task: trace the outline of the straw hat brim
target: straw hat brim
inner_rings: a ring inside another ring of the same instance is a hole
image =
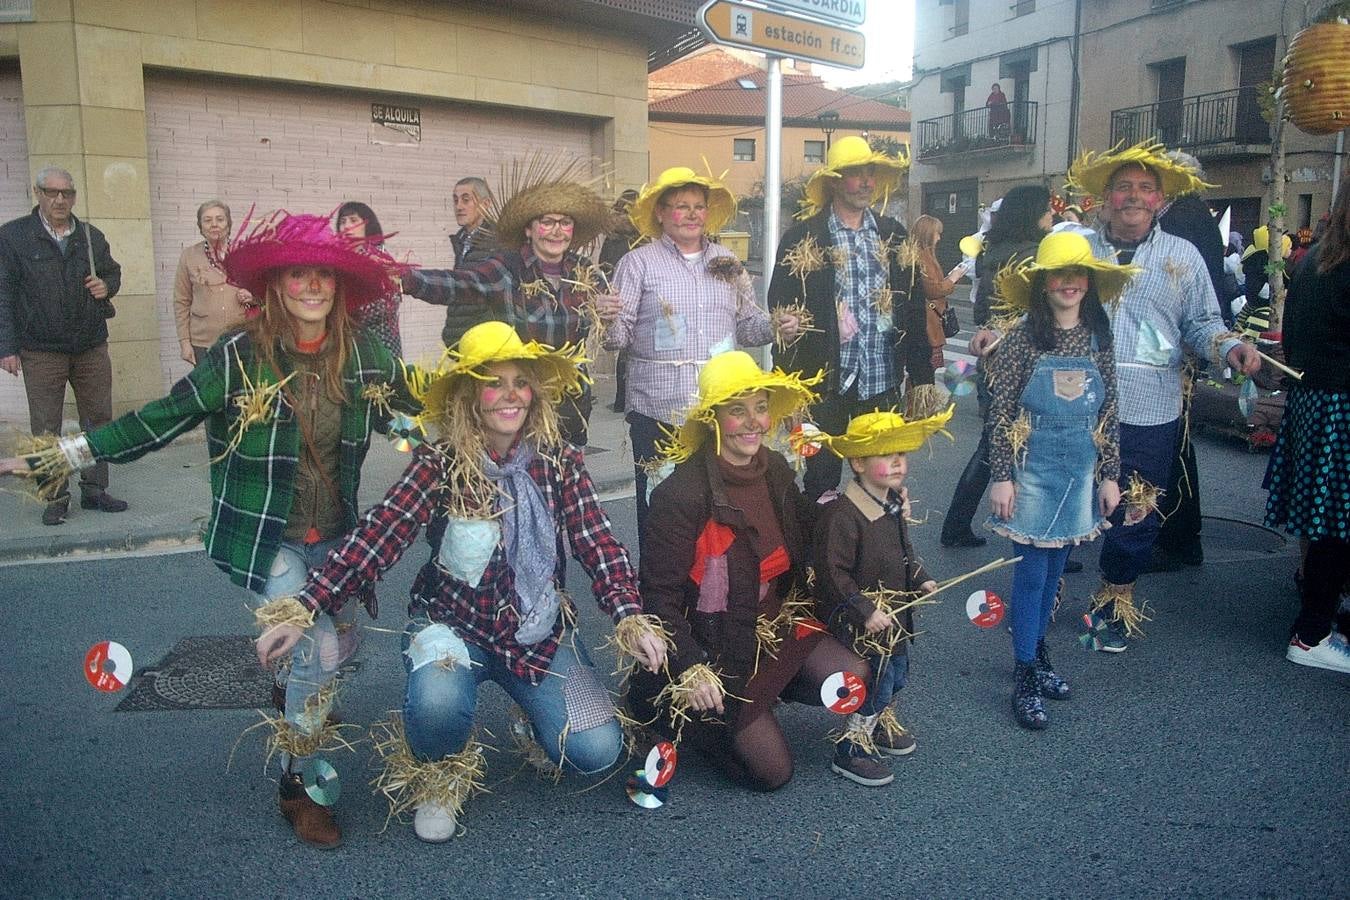
[[[908,160],[894,158],[880,153],[875,153],[868,157],[849,161],[838,169],[833,169],[827,166],[817,169],[808,179],[803,192],[801,218],[807,218],[826,208],[831,201],[829,184],[839,178],[842,169],[872,165],[877,167],[873,197],[873,203],[884,200],[897,190],[909,166]]]
[[[735,218],[738,205],[734,194],[719,181],[702,175],[669,182],[658,182],[644,187],[630,208],[630,220],[641,236],[655,240],[661,236],[663,229],[656,216],[656,208],[661,196],[670,189],[693,185],[706,189],[708,210],[704,228],[705,234],[718,234]]]
[[[812,439],[826,446],[837,455],[845,459],[913,452],[921,447],[934,434],[943,432],[955,409],[954,403],[945,410],[927,418],[907,422],[899,413],[869,414],[857,417],[851,421],[845,434],[839,436],[821,435]]]
[[[611,231],[614,214],[609,206],[593,189],[572,181],[552,181],[524,188],[503,203],[496,221],[496,241],[502,249],[519,249],[526,241],[526,229],[531,221],[549,214],[570,216],[575,222],[571,246],[574,250],[590,244],[600,235]]]
[[[1135,266],[1121,266],[1093,258],[1042,267],[1034,262],[1024,262],[1019,265],[1011,265],[1000,271],[996,277],[996,292],[1003,302],[998,308],[1003,311],[1025,313],[1030,307],[1032,281],[1037,272],[1076,268],[1085,268],[1091,272],[1100,301],[1107,305],[1114,303],[1121,295],[1131,280],[1141,270]]]
[[[1104,197],[1111,177],[1120,167],[1128,165],[1142,165],[1156,174],[1160,180],[1160,187],[1164,196],[1173,197],[1196,192],[1216,186],[1204,181],[1190,168],[1169,157],[1163,145],[1145,141],[1124,149],[1117,148],[1101,153],[1086,151],[1070,167],[1066,181],[1068,187],[1077,193],[1099,198]]]
[[[527,360],[541,373],[541,382],[536,388],[549,402],[556,403],[566,394],[580,394],[586,377],[580,367],[587,362],[580,347],[563,346],[560,350],[532,341],[503,351],[485,352],[463,357],[453,350],[448,350],[441,367],[431,375],[422,397],[422,420],[440,426],[448,410],[447,402],[456,384],[466,378],[484,381],[491,377],[482,371],[483,367],[491,363]]]
[[[808,377],[776,369],[770,372],[762,372],[759,376],[723,386],[700,399],[687,413],[684,423],[676,429],[671,456],[676,461],[686,458],[700,448],[716,427],[716,408],[734,399],[763,389],[769,394],[769,412],[771,428],[817,401],[818,395],[810,389],[824,379],[824,372]]]

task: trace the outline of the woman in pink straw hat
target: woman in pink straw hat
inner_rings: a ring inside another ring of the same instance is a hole
[[[240,329],[224,335],[168,395],[91,432],[48,440],[21,458],[0,460],[0,475],[67,472],[100,462],[126,463],[163,447],[204,421],[211,460],[212,506],[204,537],[207,555],[238,584],[267,601],[293,595],[340,537],[356,523],[358,478],[374,426],[387,418],[391,401],[413,412],[418,408],[407,394],[402,368],[377,340],[350,326],[349,311],[390,293],[394,259],[332,230],[327,217],[279,213],[234,242],[225,260],[227,279],[260,300],[260,312]],[[301,771],[326,740],[325,725],[337,668],[356,650],[355,604],[348,603],[328,614],[306,618],[307,638],[294,651],[273,741],[284,762],[279,805],[301,841],[321,849],[338,846],[342,837],[329,809],[313,801],[302,786]],[[259,624],[272,628],[297,620],[278,601],[259,608]],[[368,589],[359,596],[373,615],[376,598]]]

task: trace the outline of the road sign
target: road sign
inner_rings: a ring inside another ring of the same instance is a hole
[[[710,0],[699,9],[699,21],[704,34],[713,42],[778,56],[790,57],[832,66],[862,68],[864,64],[865,38],[861,32],[826,24],[792,14],[774,12],[733,0]]]
[[[866,0],[763,0],[764,3],[772,8],[807,14],[823,21],[845,25],[862,25],[866,17]]]

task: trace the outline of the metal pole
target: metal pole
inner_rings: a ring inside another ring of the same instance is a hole
[[[781,68],[781,57],[767,56],[767,101],[765,119],[765,201],[764,205],[762,282],[766,293],[769,281],[772,277],[779,237],[781,182],[782,75]],[[771,362],[771,345],[763,349],[761,363],[767,368]]]
[[[1335,203],[1335,199],[1339,191],[1342,169],[1342,160],[1345,148],[1345,130],[1340,130],[1337,135],[1336,147],[1333,168],[1331,199],[1329,203],[1329,207]]]

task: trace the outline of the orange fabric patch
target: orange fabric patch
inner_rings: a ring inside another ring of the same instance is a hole
[[[789,570],[790,566],[790,560],[783,544],[779,546],[760,562],[760,577],[761,583],[766,583]]]
[[[724,556],[735,539],[735,534],[729,526],[710,520],[705,526],[696,542],[694,561],[689,574],[695,584],[702,584],[707,562],[710,557]]]

